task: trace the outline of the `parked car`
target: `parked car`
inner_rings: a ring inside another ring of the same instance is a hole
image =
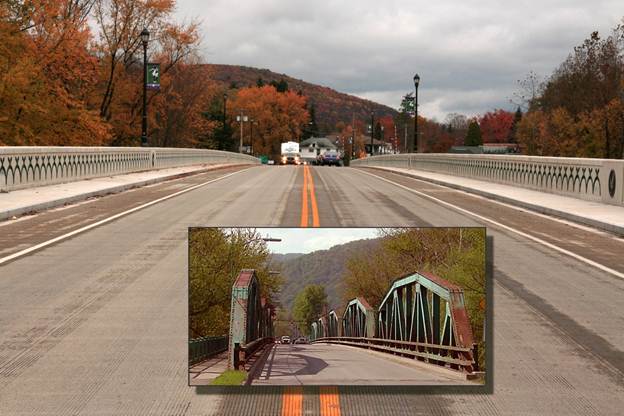
[[[299,337],[292,343],[297,344],[307,344],[309,343],[307,339],[304,337]]]
[[[291,340],[290,342],[290,337],[288,336],[282,336],[281,339],[281,344],[290,344]]]
[[[336,150],[329,150],[318,156],[317,163],[318,164],[323,165],[327,165],[332,166],[330,165],[340,166],[341,160],[340,156]]]

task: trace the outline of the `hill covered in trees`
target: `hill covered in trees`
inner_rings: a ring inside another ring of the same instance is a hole
[[[349,125],[354,117],[358,120],[370,120],[370,112],[375,111],[376,117],[389,116],[395,117],[398,113],[395,109],[375,102],[339,92],[328,87],[314,84],[266,69],[262,69],[244,66],[212,64],[206,64],[212,79],[221,84],[222,88],[235,89],[252,86],[273,85],[280,89],[287,88],[308,98],[308,110],[314,111],[314,116],[318,129],[317,133],[323,135],[335,131],[339,121]]]
[[[280,263],[282,274],[284,281],[279,298],[283,309],[291,310],[295,298],[299,292],[309,285],[318,284],[323,285],[328,296],[329,308],[342,306],[344,290],[342,286],[342,278],[346,271],[347,260],[352,256],[358,253],[364,253],[378,244],[377,238],[367,240],[359,240],[344,244],[335,246],[327,250],[323,250],[301,255],[273,255],[273,261]]]

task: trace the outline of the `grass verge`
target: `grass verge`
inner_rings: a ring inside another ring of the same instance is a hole
[[[246,380],[247,374],[245,371],[233,370],[227,370],[212,381],[209,385],[240,385]]]

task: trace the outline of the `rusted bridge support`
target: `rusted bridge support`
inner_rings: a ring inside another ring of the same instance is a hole
[[[256,348],[265,344],[255,341],[265,338],[273,338],[273,306],[260,296],[260,286],[254,269],[242,269],[234,283],[232,289],[230,321],[230,331],[228,353],[228,368],[238,369],[245,361],[244,354],[253,354]]]

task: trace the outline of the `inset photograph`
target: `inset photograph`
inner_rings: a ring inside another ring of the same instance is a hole
[[[331,385],[472,386],[484,384],[487,376],[485,339],[487,299],[486,258],[486,228],[203,228],[189,228],[189,385]]]

